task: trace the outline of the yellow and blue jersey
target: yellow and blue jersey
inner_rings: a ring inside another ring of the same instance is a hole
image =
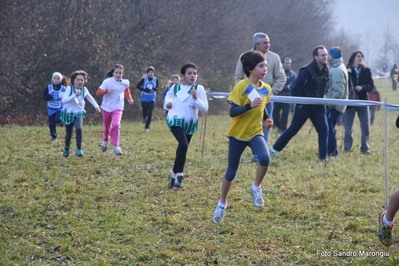
[[[254,88],[262,98],[262,104],[259,106],[251,109],[239,115],[232,118],[232,122],[227,134],[228,137],[233,137],[238,140],[246,141],[250,141],[254,136],[259,135],[263,135],[263,128],[262,126],[264,110],[267,103],[269,103],[272,92],[271,86],[267,84],[262,81],[259,87],[251,83],[248,78],[247,78],[237,83],[227,100],[230,104],[233,103],[239,106],[243,106],[249,104],[251,102],[248,96]]]

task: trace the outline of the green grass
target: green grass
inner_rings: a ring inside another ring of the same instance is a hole
[[[254,178],[256,164],[244,163],[252,158],[248,148],[243,155],[242,163],[229,195],[229,205],[224,222],[213,225],[211,217],[220,194],[220,185],[227,163],[227,139],[224,135],[230,123],[228,116],[208,116],[205,151],[203,158],[200,132],[195,134],[190,145],[185,171],[185,188],[168,190],[167,177],[171,169],[177,144],[164,121],[153,121],[150,133],[145,134],[141,123],[122,121],[121,145],[124,156],[114,156],[111,149],[104,153],[100,149],[102,126],[84,126],[83,149],[86,157],[78,159],[72,151],[70,158],[62,158],[64,128],[58,128],[60,140],[51,145],[47,127],[31,127],[5,126],[0,129],[0,265],[366,265],[398,265],[397,244],[389,248],[382,246],[376,236],[378,215],[384,204],[384,168],[383,109],[377,113],[376,123],[371,127],[371,150],[375,156],[360,155],[360,129],[357,117],[354,132],[355,147],[352,153],[341,153],[340,160],[331,160],[325,165],[317,162],[317,134],[309,122],[272,163],[263,184],[265,208],[256,208],[252,204],[249,188]],[[389,112],[389,195],[399,186],[399,168],[397,160],[399,150],[398,131],[394,124],[398,112]],[[383,98],[397,99],[397,92],[392,92],[388,80],[379,80],[377,84]],[[389,252],[389,257],[359,256],[361,252]],[[338,127],[340,151],[342,146],[343,127]],[[345,256],[343,252],[357,252],[357,256]],[[271,142],[278,136],[272,131]],[[395,227],[394,236],[399,235]],[[225,104],[212,101],[211,104]]]

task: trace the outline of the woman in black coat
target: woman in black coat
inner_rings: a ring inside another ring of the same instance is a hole
[[[358,100],[368,100],[368,94],[366,93],[373,91],[374,83],[372,77],[371,70],[363,64],[364,54],[360,51],[355,51],[350,57],[347,66],[349,77],[349,99]],[[366,155],[370,155],[369,148],[369,130],[370,126],[369,121],[369,106],[348,106],[343,116],[345,133],[344,138],[344,149],[348,152],[352,150],[353,142],[352,133],[353,135],[353,127],[355,114],[357,113],[360,123],[362,133],[361,134],[361,141],[360,152]]]

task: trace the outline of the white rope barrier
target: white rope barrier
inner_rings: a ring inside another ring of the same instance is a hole
[[[284,96],[273,96],[272,94],[271,99],[272,102],[288,103],[303,104],[326,105],[335,105],[358,106],[371,106],[380,105],[384,107],[384,147],[385,145],[384,154],[384,181],[385,210],[388,205],[388,154],[388,114],[387,116],[388,111],[399,111],[399,105],[388,104],[387,101],[383,102],[374,101],[366,100],[355,100],[339,99],[317,98],[306,97]],[[209,96],[215,99],[226,98],[230,95],[230,93],[224,92],[206,92]]]
[[[303,104],[327,105],[336,105],[359,106],[367,106],[382,105],[386,110],[399,111],[399,105],[393,105],[382,102],[366,100],[353,100],[339,99],[317,98],[306,97],[284,96],[277,96],[271,95],[271,101],[274,102],[288,103]],[[208,95],[216,99],[221,98],[226,98],[231,94],[226,92],[209,92]]]

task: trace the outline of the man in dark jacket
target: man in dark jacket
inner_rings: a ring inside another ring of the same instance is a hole
[[[296,104],[295,110],[291,124],[288,129],[283,132],[272,147],[270,149],[271,155],[277,157],[278,154],[299,131],[308,119],[310,119],[314,126],[318,134],[319,153],[318,157],[320,161],[327,161],[327,155],[328,125],[326,117],[326,110],[324,105]],[[324,98],[328,87],[329,79],[329,70],[327,65],[328,53],[325,46],[319,45],[313,49],[313,56],[314,60],[300,69],[298,76],[291,86],[291,96],[304,97]]]

